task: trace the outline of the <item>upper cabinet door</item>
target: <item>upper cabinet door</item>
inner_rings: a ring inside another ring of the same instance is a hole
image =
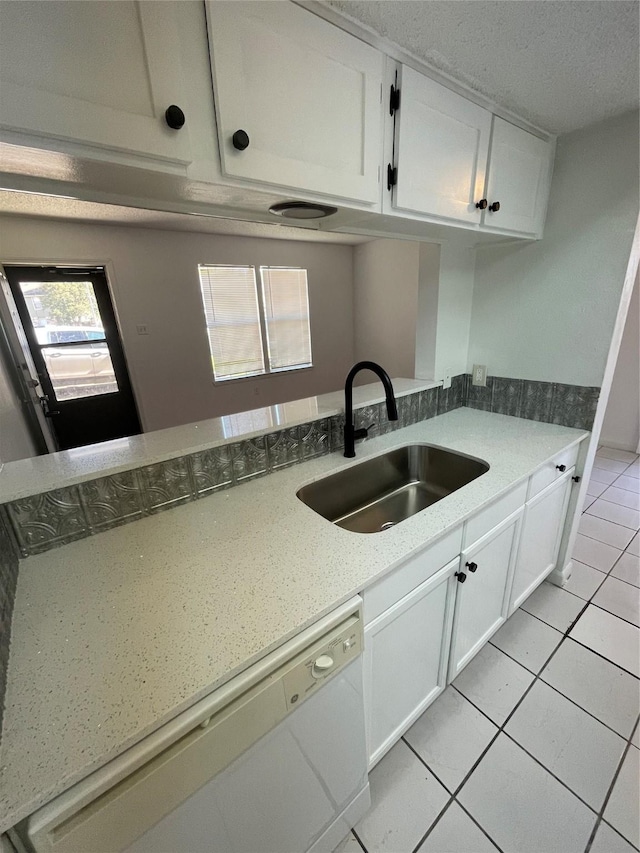
[[[24,1],[0,4],[0,127],[7,131],[72,142],[101,149],[106,160],[105,150],[148,157],[177,164],[187,164],[191,161],[188,122],[179,130],[169,128],[164,113],[170,105],[180,106],[183,92],[178,33],[174,4],[170,2],[142,2],[99,0],[50,0],[43,2]]]
[[[222,170],[226,176],[367,203],[378,204],[382,133],[381,87],[384,57],[380,52],[296,5],[278,0],[267,2],[223,2],[216,0],[206,3]],[[243,149],[234,146],[233,136],[240,130],[247,135],[235,140]]]
[[[400,105],[396,119],[396,152],[397,180],[392,200],[392,207],[398,210],[447,218],[473,224],[480,224],[481,214],[475,203],[482,199],[491,127],[491,113],[407,67],[401,66]]]
[[[494,118],[486,196],[489,206],[484,212],[483,226],[502,231],[506,230],[538,235],[542,233],[550,184],[553,153],[553,144],[543,140],[495,116]],[[500,206],[496,213],[490,209],[497,201]]]

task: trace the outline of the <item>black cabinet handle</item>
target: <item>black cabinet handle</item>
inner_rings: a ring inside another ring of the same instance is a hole
[[[486,198],[484,198],[475,204],[475,207],[478,209],[483,210],[487,208],[488,202]]]
[[[186,121],[185,114],[179,106],[175,105],[170,105],[165,112],[165,119],[167,124],[170,128],[178,130],[182,128]]]
[[[458,582],[463,583],[464,583],[466,579],[466,575],[462,572],[456,572],[454,576],[458,579]]]
[[[478,567],[476,563],[474,562],[466,562],[465,565],[471,573],[475,573]]]
[[[498,212],[500,209],[500,202],[497,201],[489,205],[488,209],[493,212]]]
[[[581,476],[577,475],[575,476],[573,476],[572,479],[574,482],[579,483],[581,480]]]
[[[555,466],[557,470],[558,470],[561,472],[565,472],[566,470],[566,465],[562,464],[561,465],[557,465]]]
[[[249,147],[250,139],[246,131],[240,129],[235,131],[232,137],[232,144],[237,150],[242,151]]]

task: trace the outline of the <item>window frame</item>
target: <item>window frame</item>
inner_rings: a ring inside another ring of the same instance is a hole
[[[214,385],[227,385],[232,382],[253,382],[269,377],[313,369],[313,346],[311,324],[311,311],[309,293],[308,268],[289,265],[275,265],[261,264],[257,266],[252,263],[236,263],[232,264],[224,263],[204,263],[198,263],[198,278],[207,347],[212,361],[212,381]],[[199,269],[211,267],[224,268],[238,268],[249,267],[253,268],[256,300],[258,309],[258,319],[263,361],[265,367],[264,372],[256,373],[245,376],[230,376],[226,378],[217,378],[213,365],[214,355],[212,351],[208,331],[209,329],[202,291],[202,282]],[[309,335],[311,363],[299,366],[279,368],[275,370],[271,369],[267,323],[265,313],[262,269],[304,270],[306,280]]]

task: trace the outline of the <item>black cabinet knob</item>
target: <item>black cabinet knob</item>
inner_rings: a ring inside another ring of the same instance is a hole
[[[167,124],[170,128],[178,130],[182,128],[186,121],[185,114],[179,106],[175,105],[170,105],[165,112],[165,119]]]
[[[475,573],[478,567],[476,563],[474,562],[466,562],[465,565],[471,573]]]
[[[573,476],[572,479],[574,482],[579,483],[581,480],[581,476],[577,475],[575,476]]]
[[[234,147],[238,150],[242,151],[246,149],[250,144],[250,140],[248,135],[245,130],[240,129],[233,133],[232,139],[232,143]]]
[[[555,466],[557,470],[558,470],[561,472],[565,472],[566,470],[566,465],[562,464],[561,465],[557,465]]]
[[[454,576],[458,579],[458,582],[463,583],[464,583],[466,579],[466,575],[464,573],[460,572],[456,572]]]
[[[488,209],[493,212],[498,212],[500,209],[500,202],[497,201],[489,205]]]
[[[475,207],[478,209],[483,210],[487,208],[488,202],[486,198],[484,198],[475,204]]]

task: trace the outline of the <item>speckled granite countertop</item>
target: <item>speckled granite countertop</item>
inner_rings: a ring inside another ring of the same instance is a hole
[[[3,738],[0,747],[0,832],[136,742],[365,587],[524,478],[552,456],[587,434],[579,430],[463,408],[358,445],[355,462],[333,453],[187,505],[27,559],[21,565],[13,622]],[[491,465],[489,472],[393,529],[370,535],[352,533],[331,525],[295,498],[299,486],[393,447],[413,442],[428,442],[482,458]]]

